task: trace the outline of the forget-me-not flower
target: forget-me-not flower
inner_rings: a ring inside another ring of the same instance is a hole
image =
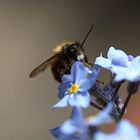
[[[124,52],[121,50],[113,48],[115,47],[110,47],[108,52],[107,54],[107,58],[104,58],[101,53],[101,56],[96,58],[95,63],[96,64],[100,65],[102,67],[112,71],[112,67],[114,66],[127,67],[129,66],[131,62],[134,58],[133,56],[129,55],[128,55]]]
[[[54,128],[50,130],[51,134],[59,140],[87,140],[88,134],[88,129],[84,119],[82,115],[81,108],[79,107],[73,107],[72,113],[70,119],[66,120],[61,126]]]
[[[115,79],[116,81],[127,80],[130,82],[135,82],[140,81],[140,56],[137,56],[137,57],[133,59],[128,67],[125,67],[115,66],[112,68],[114,73],[116,74],[115,77]]]
[[[95,81],[98,74],[98,72],[99,66],[96,65],[91,72],[87,67],[83,67],[85,66],[80,62],[75,62],[72,66],[71,70],[71,74],[65,75],[64,75],[62,79],[62,83],[60,85],[58,89],[59,89],[58,97],[61,99],[53,108],[58,107],[76,106],[81,106],[79,107],[87,108],[89,106],[90,102],[90,96],[88,92],[88,91],[93,85]]]
[[[100,66],[109,70],[113,72],[114,74],[115,72],[115,81],[129,80],[127,81],[131,82],[135,82],[140,81],[140,56],[138,56],[134,58],[133,56],[129,55],[128,55],[124,52],[121,50],[116,50],[115,48],[111,47],[110,48],[107,55],[108,58],[105,58],[101,56],[96,58],[95,63],[96,64],[100,65]]]

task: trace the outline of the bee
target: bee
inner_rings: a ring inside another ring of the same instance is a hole
[[[38,66],[31,72],[29,76],[30,78],[34,77],[40,73],[45,71],[48,67],[50,64],[51,70],[55,80],[59,82],[62,82],[62,76],[66,74],[70,74],[71,67],[74,62],[77,61],[81,61],[84,65],[88,67],[92,67],[92,66],[91,62],[90,64],[84,50],[83,45],[85,42],[90,33],[93,28],[94,24],[93,23],[86,35],[82,43],[80,44],[79,42],[75,41],[72,42],[66,41],[63,42],[57,46],[56,47],[54,50],[54,55]]]
[[[45,71],[48,67],[49,65],[51,68],[51,70],[55,80],[59,82],[63,82],[61,80],[63,75],[68,74],[70,74],[71,67],[74,62],[77,61],[81,61],[86,67],[91,68],[93,65],[90,63],[89,62],[84,50],[84,49],[79,42],[75,41],[71,42],[67,41],[65,41],[58,45],[57,45],[55,49],[54,50],[54,55],[38,66],[31,72],[29,76],[32,78],[33,77],[34,77],[40,73]]]

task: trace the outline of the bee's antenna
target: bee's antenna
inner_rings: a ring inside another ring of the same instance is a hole
[[[85,37],[83,41],[80,46],[81,47],[82,47],[90,33],[93,28],[95,23],[93,23]]]

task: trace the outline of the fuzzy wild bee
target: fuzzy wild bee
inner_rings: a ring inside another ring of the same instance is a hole
[[[70,74],[71,67],[74,62],[77,61],[81,61],[84,65],[88,67],[92,67],[92,64],[88,62],[88,60],[83,48],[78,42],[74,41],[75,42],[63,42],[54,49],[54,55],[44,62],[37,67],[31,72],[30,76],[31,78],[34,77],[40,73],[46,70],[48,67],[50,65],[52,73],[56,81],[61,82],[62,76],[65,74]]]
[[[74,62],[77,61],[81,61],[86,67],[91,68],[93,65],[90,63],[89,62],[84,50],[83,45],[85,42],[87,38],[93,27],[93,24],[90,29],[86,35],[82,43],[80,45],[80,43],[76,41],[70,42],[67,41],[63,42],[57,46],[56,47],[54,50],[54,55],[38,66],[30,73],[29,77],[32,78],[39,74],[39,73],[44,72],[50,65],[52,73],[56,81],[61,82],[62,76],[66,74],[70,74],[71,67]]]

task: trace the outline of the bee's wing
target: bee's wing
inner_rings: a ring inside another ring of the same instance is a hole
[[[51,65],[52,61],[54,61],[56,59],[57,55],[55,55],[49,58],[49,59],[42,63],[34,69],[33,70],[30,74],[29,77],[32,78],[39,74],[40,73],[46,70],[50,63]]]

